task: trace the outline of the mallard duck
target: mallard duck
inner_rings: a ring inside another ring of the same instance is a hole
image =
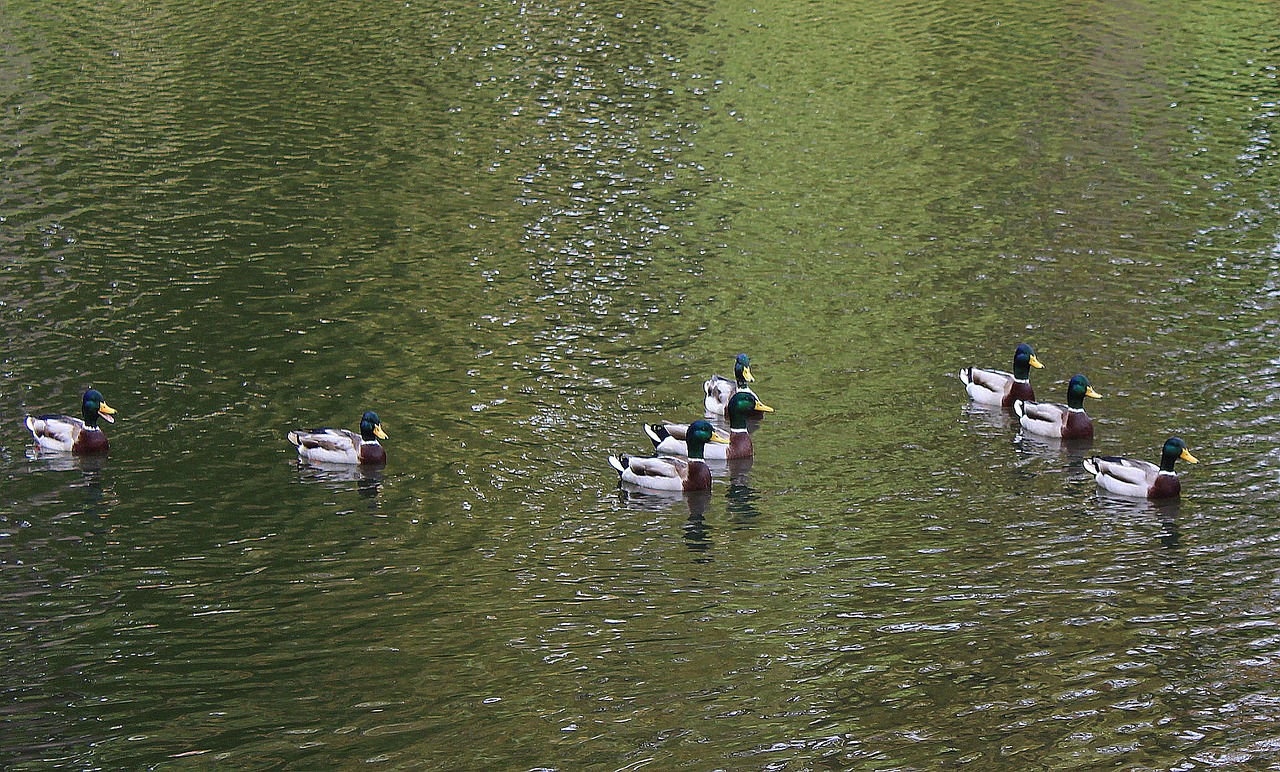
[[[621,480],[641,487],[659,490],[682,491],[710,490],[712,478],[710,470],[704,461],[704,446],[710,442],[728,443],[725,439],[716,437],[714,428],[708,420],[700,419],[690,424],[686,437],[689,458],[667,457],[636,458],[623,454],[608,457],[610,464],[619,474]]]
[[[704,446],[704,457],[710,459],[739,459],[752,458],[754,451],[751,436],[747,428],[747,422],[753,413],[774,412],[772,408],[762,403],[754,393],[747,391],[739,391],[731,398],[728,408],[731,432],[726,445],[723,440]],[[688,454],[686,439],[690,424],[663,424],[644,425],[645,432],[653,442],[658,453],[683,456]]]
[[[1084,439],[1093,437],[1093,423],[1083,408],[1084,397],[1101,398],[1100,394],[1093,390],[1086,376],[1078,374],[1071,378],[1067,392],[1067,404],[1031,402],[1020,400],[1014,402],[1014,411],[1024,429],[1035,434],[1066,439]]]
[[[307,461],[335,464],[349,464],[378,465],[386,462],[386,453],[379,441],[388,438],[381,425],[378,415],[372,411],[366,411],[362,417],[359,435],[349,430],[326,428],[290,431],[287,435],[288,440],[296,446],[300,458]]]
[[[102,394],[94,389],[89,389],[82,395],[82,419],[64,415],[54,414],[26,417],[25,424],[32,433],[36,443],[43,450],[69,452],[79,455],[89,455],[106,454],[110,448],[106,435],[98,426],[99,417],[112,424],[116,420],[112,417],[117,411],[106,404]]]
[[[753,391],[748,384],[755,381],[750,370],[750,362],[747,354],[740,354],[736,356],[734,370],[735,378],[731,379],[718,375],[714,375],[704,383],[704,406],[707,413],[714,415],[721,415],[726,414],[729,402],[733,395],[739,391]]]
[[[1085,470],[1094,475],[1097,485],[1110,493],[1127,496],[1153,498],[1167,498],[1179,496],[1181,487],[1179,479],[1174,470],[1175,461],[1181,459],[1193,464],[1199,462],[1188,450],[1184,441],[1177,437],[1170,437],[1163,445],[1160,466],[1145,461],[1120,457],[1094,456],[1082,461]]]
[[[1016,400],[1035,401],[1034,391],[1029,380],[1031,368],[1042,368],[1043,366],[1034,353],[1031,346],[1021,342],[1015,349],[1012,373],[999,370],[970,367],[960,370],[959,375],[971,400],[984,404],[997,405],[1010,408]]]

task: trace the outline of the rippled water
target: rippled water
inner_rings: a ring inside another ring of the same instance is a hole
[[[1277,305],[1275,13],[1254,3],[810,3],[801,5],[336,3],[287,5],[236,1],[189,4],[12,3],[0,10],[0,324],[6,343],[0,368],[0,642],[5,668],[0,760],[7,769],[231,766],[250,768],[606,769],[1265,768],[1280,751],[1277,612]],[[640,422],[698,415],[700,381],[749,352],[761,396],[778,410],[757,429],[755,463],[720,468],[709,496],[660,496],[619,489],[604,455],[645,450]],[[1098,437],[1086,448],[1022,437],[1011,416],[967,405],[955,371],[969,364],[1006,367],[1019,340],[1032,342],[1046,367],[1033,375],[1040,399],[1062,400],[1071,374],[1085,371],[1105,399],[1089,403]],[[1161,506],[1100,495],[1078,461],[1093,452],[1154,457],[1168,435],[1182,435],[1203,463],[1183,466],[1183,499]],[[105,463],[35,457],[20,421],[26,412],[71,411],[89,383],[120,411]],[[283,432],[300,425],[354,426],[365,408],[383,416],[391,461],[381,474],[297,466]]]

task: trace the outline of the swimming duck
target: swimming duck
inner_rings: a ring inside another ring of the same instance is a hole
[[[379,441],[388,438],[381,425],[378,415],[371,410],[363,414],[360,426],[360,434],[344,429],[323,428],[291,431],[287,435],[288,440],[296,446],[300,459],[323,463],[377,465],[386,463],[386,453]]]
[[[751,436],[747,428],[748,419],[755,413],[774,412],[772,408],[761,402],[755,394],[749,391],[739,391],[731,398],[727,410],[730,422],[731,433],[727,443],[715,442],[704,447],[704,457],[710,459],[743,459],[752,457],[754,450]],[[688,454],[686,438],[690,425],[664,424],[643,425],[645,432],[653,442],[658,453],[683,456]]]
[[[25,417],[25,424],[32,433],[36,443],[42,450],[68,452],[79,455],[89,455],[106,454],[110,448],[106,435],[98,426],[99,417],[112,424],[116,420],[112,417],[117,411],[106,404],[102,394],[94,389],[88,389],[82,396],[82,419],[58,414]]]
[[[1035,401],[1034,391],[1029,380],[1031,368],[1042,368],[1043,366],[1034,353],[1031,346],[1023,342],[1016,346],[1012,373],[999,370],[970,367],[960,370],[959,375],[971,400],[984,404],[997,405],[1010,408],[1016,400]]]
[[[708,414],[721,415],[726,414],[729,402],[733,395],[739,391],[753,391],[748,384],[755,381],[750,370],[750,362],[747,354],[738,354],[735,360],[734,372],[735,376],[734,380],[718,375],[714,375],[704,383],[704,407]]]
[[[712,424],[703,418],[690,424],[685,440],[689,454],[689,458],[667,457],[636,458],[623,454],[608,457],[610,464],[619,474],[622,481],[643,487],[658,490],[683,491],[709,490],[712,482],[711,472],[704,460],[704,447],[708,442],[728,443],[723,437],[717,438]]]
[[[1145,461],[1120,457],[1094,456],[1082,461],[1085,470],[1094,475],[1097,485],[1111,493],[1128,496],[1152,498],[1167,498],[1179,496],[1181,487],[1179,479],[1174,470],[1175,461],[1181,459],[1193,464],[1199,462],[1188,450],[1184,441],[1177,437],[1170,437],[1163,445],[1160,466]]]
[[[1093,390],[1086,376],[1078,374],[1072,377],[1068,385],[1067,404],[1033,402],[1018,400],[1014,403],[1014,411],[1024,429],[1035,434],[1066,439],[1083,439],[1093,437],[1093,425],[1083,406],[1085,397],[1101,398],[1100,394]]]

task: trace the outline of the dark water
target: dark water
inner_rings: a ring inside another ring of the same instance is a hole
[[[439,769],[1151,769],[1266,768],[1280,753],[1276,396],[1280,392],[1275,9],[1260,3],[808,3],[780,7],[655,3],[410,3],[11,3],[0,9],[0,325],[5,343],[0,370],[0,645],[4,666],[0,760],[6,768],[379,767]],[[700,380],[750,352],[760,395],[778,410],[757,430],[755,464],[723,470],[710,496],[664,497],[620,491],[604,455],[645,449],[640,422],[698,415]],[[1031,341],[1047,367],[1033,376],[1042,399],[1062,400],[1070,375],[1085,371],[1105,399],[1089,403],[1099,434],[1089,449],[1023,438],[1007,416],[968,406],[954,371],[969,363],[1006,367],[1019,340]],[[1183,466],[1184,497],[1165,507],[1100,496],[1078,461],[1093,451],[1151,458],[1169,434],[1182,435],[1203,463]],[[32,457],[20,419],[28,412],[71,411],[91,383],[120,411],[105,464]],[[354,427],[365,408],[383,415],[391,461],[380,476],[297,466],[285,430],[321,424]]]

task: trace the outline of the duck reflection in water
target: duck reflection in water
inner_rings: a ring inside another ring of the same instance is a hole
[[[1139,526],[1154,520],[1159,523],[1160,529],[1157,538],[1162,547],[1177,548],[1181,546],[1178,522],[1181,512],[1182,501],[1178,498],[1164,499],[1142,499],[1113,495],[1103,491],[1097,491],[1097,501],[1103,513],[1108,519],[1120,522],[1127,522]]]
[[[729,522],[739,525],[750,525],[760,516],[756,504],[760,495],[749,485],[749,475],[754,459],[742,459],[729,462],[728,467],[727,513]]]
[[[961,414],[966,422],[975,425],[1004,430],[1016,426],[1016,422],[1009,411],[997,405],[988,405],[978,402],[967,402],[961,408]]]
[[[1049,461],[1065,460],[1073,467],[1078,466],[1093,446],[1093,438],[1082,438],[1066,439],[1039,435],[1021,430],[1013,440],[1015,447],[1025,454],[1037,456]]]
[[[712,491],[701,491],[691,492],[685,497],[689,513],[688,518],[683,527],[683,535],[687,549],[700,555],[695,562],[709,562],[713,559],[709,555],[712,545],[710,530],[705,519],[705,514],[712,499]]]
[[[84,513],[104,519],[110,514],[110,506],[115,502],[107,498],[102,474],[107,462],[107,455],[78,456],[62,452],[47,452],[34,447],[27,450],[28,468],[31,473],[56,472],[80,472],[79,481],[69,483],[63,488],[41,494],[31,503],[42,503],[64,502],[64,493],[69,490],[83,491]]]
[[[709,528],[706,522],[705,515],[714,496],[712,490],[684,492],[653,490],[622,482],[618,490],[621,503],[625,508],[658,513],[677,513],[682,507],[687,508],[688,516],[682,526],[685,543],[690,550],[703,556],[697,562],[707,562],[711,558],[706,555],[712,547]]]
[[[373,510],[379,508],[380,487],[384,478],[385,465],[356,465],[310,461],[299,461],[296,466],[301,482],[324,484],[336,491],[344,491],[349,489],[348,483],[355,482],[358,494],[367,501],[369,509]]]
[[[30,446],[27,450],[28,468],[32,471],[52,471],[56,472],[79,471],[86,473],[99,473],[105,466],[108,458],[106,454],[88,455],[74,455],[69,453],[45,451],[36,446]]]

